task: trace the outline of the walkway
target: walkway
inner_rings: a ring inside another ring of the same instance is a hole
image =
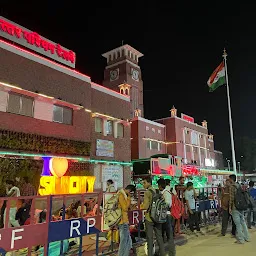
[[[252,242],[241,245],[237,244],[234,244],[235,240],[229,234],[224,237],[217,237],[217,235],[206,235],[205,237],[201,236],[197,238],[190,239],[186,245],[182,246],[177,246],[177,256],[244,256],[256,256],[256,228],[251,232],[251,238]]]

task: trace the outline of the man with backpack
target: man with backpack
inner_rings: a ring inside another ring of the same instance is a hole
[[[162,234],[162,223],[159,223],[159,221],[153,220],[152,217],[156,217],[157,216],[152,216],[153,210],[155,209],[156,203],[156,196],[160,195],[160,192],[156,190],[152,187],[152,180],[150,176],[148,176],[144,178],[142,182],[143,186],[146,190],[144,194],[144,200],[141,206],[141,210],[146,210],[145,218],[146,234],[148,251],[147,255],[149,256],[153,256],[153,230],[155,233],[156,238],[159,248],[160,256],[164,256],[165,252]]]
[[[235,223],[237,232],[237,239],[236,243],[240,244],[244,244],[246,240],[248,242],[250,241],[248,229],[246,223],[244,216],[244,212],[248,210],[249,204],[249,196],[247,192],[243,190],[241,186],[236,182],[236,175],[230,175],[229,178],[231,184],[229,193],[230,197],[229,202],[229,210],[231,215],[232,215],[234,223]]]
[[[158,183],[159,190],[160,190],[164,198],[165,202],[169,209],[167,212],[167,216],[166,223],[162,228],[162,231],[166,231],[167,240],[169,248],[169,256],[175,256],[176,254],[175,246],[174,242],[173,231],[172,222],[173,220],[171,215],[172,199],[172,195],[170,191],[166,188],[166,181],[163,179],[159,179],[157,183]]]

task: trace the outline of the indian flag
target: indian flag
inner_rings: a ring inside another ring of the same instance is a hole
[[[209,87],[209,91],[212,92],[222,85],[226,83],[225,74],[225,68],[224,61],[222,61],[222,62],[215,70],[210,77],[207,83]]]

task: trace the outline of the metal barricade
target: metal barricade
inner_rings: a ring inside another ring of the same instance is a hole
[[[199,215],[200,227],[206,227],[210,225],[214,225],[220,222],[221,218],[221,196],[222,190],[218,187],[207,187],[196,189],[197,196],[196,199],[195,212]],[[177,189],[177,195],[183,204],[185,210],[183,215],[179,220],[175,220],[175,234],[176,236],[186,232],[188,228],[189,218],[188,208],[187,207],[185,197],[185,189]]]
[[[100,207],[102,200],[102,193],[87,193],[82,194],[43,196],[15,197],[9,198],[6,197],[0,198],[1,218],[3,226],[0,230],[0,251],[4,256],[6,252],[12,252],[12,255],[50,255],[50,251],[56,247],[61,255],[72,253],[68,255],[82,255],[83,251],[86,251],[88,246],[92,248],[89,250],[98,256],[99,250],[99,234],[101,231],[101,216]],[[91,241],[87,240],[89,236],[94,239]],[[67,251],[67,244],[71,251]],[[69,247],[72,243],[73,247]]]

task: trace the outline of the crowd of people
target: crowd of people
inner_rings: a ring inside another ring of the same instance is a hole
[[[163,256],[167,255],[171,256],[176,255],[174,239],[174,230],[178,217],[173,214],[178,209],[181,211],[180,216],[186,213],[188,214],[186,222],[191,232],[197,236],[206,234],[200,228],[200,219],[201,213],[196,210],[196,201],[199,197],[194,187],[192,182],[187,182],[186,186],[184,177],[180,177],[179,184],[172,188],[170,186],[170,181],[160,178],[157,183],[159,188],[153,188],[151,177],[149,176],[142,179],[142,184],[145,190],[143,202],[141,202],[140,209],[146,210],[144,223],[145,227],[145,235],[147,242],[147,255],[151,256],[154,255],[155,246],[154,241],[156,240],[159,250],[159,255]],[[250,236],[248,230],[255,226],[256,222],[256,188],[251,180],[249,184],[249,188],[240,185],[237,181],[235,175],[230,175],[220,193],[221,205],[221,211],[219,211],[222,217],[222,227],[220,236],[225,236],[227,232],[229,221],[232,220],[232,235],[236,240],[236,244],[242,244],[250,241]],[[132,247],[132,241],[129,226],[128,212],[131,205],[131,199],[136,190],[136,186],[130,185],[123,189],[117,192],[118,203],[118,207],[121,211],[121,217],[118,225],[120,238],[118,256],[128,256]],[[157,219],[153,212],[157,204],[161,204],[160,200],[164,201],[166,208],[161,213],[164,220]],[[177,200],[186,207],[186,211],[181,207],[177,209]],[[111,193],[116,191],[113,188],[113,182],[109,180],[108,184],[112,189]],[[165,252],[165,241],[168,249],[168,252]]]
[[[157,183],[158,187],[156,188],[152,186],[152,179],[149,175],[142,179],[142,184],[144,188],[143,198],[140,202],[140,205],[134,208],[134,200],[136,192],[136,186],[130,185],[122,189],[117,192],[113,181],[108,179],[106,192],[115,194],[116,200],[116,211],[114,216],[115,224],[119,231],[119,256],[129,256],[135,240],[133,236],[129,222],[128,211],[135,209],[145,210],[145,219],[142,225],[147,243],[147,255],[154,256],[155,247],[155,239],[157,243],[160,256],[172,256],[176,255],[175,242],[174,244],[175,228],[180,218],[186,215],[185,224],[189,229],[191,233],[197,236],[200,234],[205,235],[200,228],[201,220],[201,215],[196,206],[196,202],[200,197],[193,185],[189,180],[185,185],[185,177],[179,177],[179,184],[171,188],[169,179],[160,178]],[[250,181],[248,188],[239,184],[236,179],[236,175],[230,175],[223,188],[219,188],[217,194],[220,198],[221,202],[222,227],[220,236],[225,236],[227,233],[229,221],[232,221],[232,236],[236,239],[236,243],[241,244],[250,241],[250,236],[248,230],[253,228],[256,224],[256,189],[254,182]],[[25,196],[32,196],[36,195],[36,191],[26,176],[22,179],[16,179],[15,182],[10,180],[6,180],[6,196],[14,199],[10,200],[9,221],[8,226],[17,227],[29,224],[30,222],[29,214],[31,205],[31,200],[20,200],[16,197]],[[81,213],[81,200],[76,203],[72,203],[65,211],[65,219],[83,217]],[[85,203],[83,206],[84,212],[92,211],[92,215],[96,215],[98,208],[96,201],[91,204]],[[2,205],[1,215],[2,224],[6,224],[6,205]],[[40,223],[45,220],[46,212],[41,210],[40,215]],[[60,209],[59,215],[53,216],[52,220],[56,220],[62,218],[63,214]],[[165,251],[165,244],[168,249],[168,255]],[[16,204],[20,201],[20,207]],[[209,195],[207,199],[211,199]]]
[[[236,238],[236,243],[240,244],[244,244],[246,242],[250,242],[250,236],[248,230],[255,226],[256,222],[256,188],[254,182],[252,181],[249,182],[249,188],[243,186],[238,183],[236,179],[236,175],[230,175],[228,180],[227,180],[221,196],[222,218],[222,228],[220,237],[226,235],[229,219],[231,219],[232,223],[232,230],[231,232],[233,237]]]

